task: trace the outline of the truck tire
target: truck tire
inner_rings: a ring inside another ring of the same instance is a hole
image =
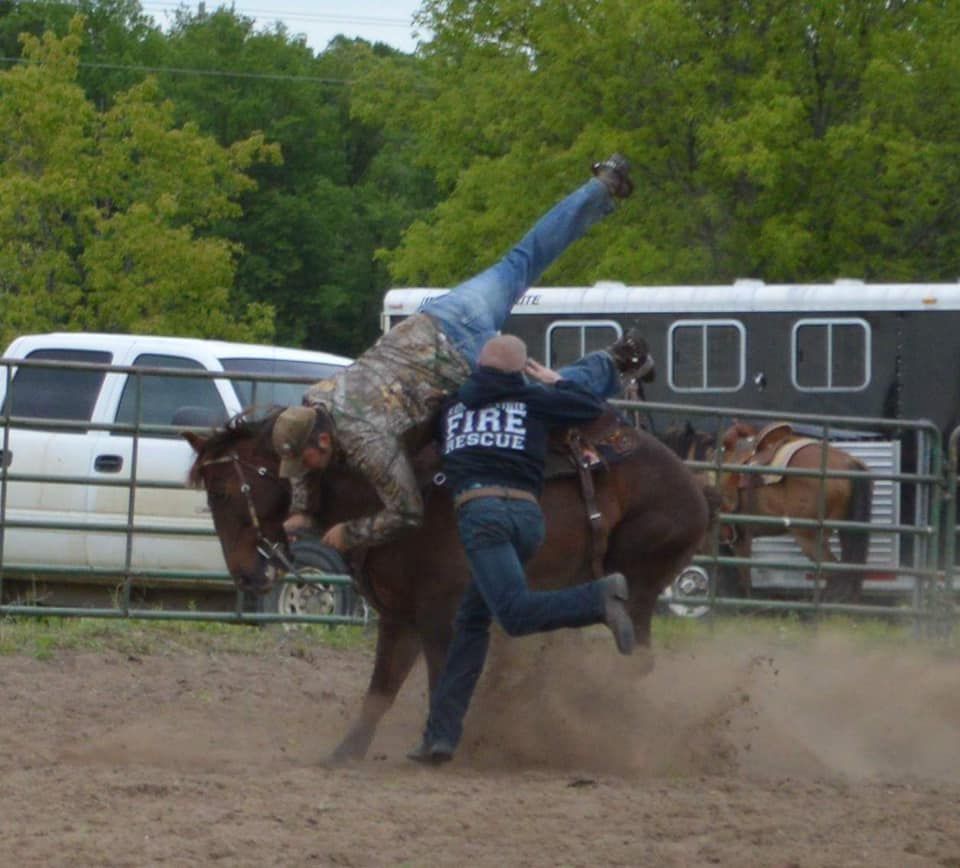
[[[369,609],[366,603],[351,585],[336,583],[278,581],[270,591],[260,599],[260,612],[287,615],[321,615],[356,616],[366,623],[369,618]],[[291,555],[298,572],[305,577],[314,580],[327,576],[350,576],[350,570],[340,553],[320,540],[319,535],[304,535],[291,545]],[[290,623],[284,623],[288,629],[297,625]]]

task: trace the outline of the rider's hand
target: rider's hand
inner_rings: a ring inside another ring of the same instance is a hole
[[[537,381],[546,385],[552,385],[562,379],[561,375],[555,371],[544,366],[533,359],[528,359],[525,366],[524,371],[529,377]]]
[[[344,535],[344,523],[339,523],[330,527],[324,534],[321,541],[342,553],[346,551],[347,547]]]
[[[294,512],[283,522],[283,527],[286,534],[289,539],[295,539],[305,530],[312,528],[313,522],[311,518],[308,514],[300,512]]]

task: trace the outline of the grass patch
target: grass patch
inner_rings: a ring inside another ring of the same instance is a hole
[[[680,650],[717,639],[732,639],[793,647],[798,647],[829,639],[842,640],[865,650],[881,648],[924,648],[939,654],[957,655],[959,648],[953,638],[924,641],[917,639],[912,622],[886,618],[853,617],[841,615],[825,615],[817,620],[791,613],[769,615],[717,615],[713,618],[691,619],[663,616],[654,617],[653,640],[657,647]]]
[[[48,661],[65,652],[113,653],[138,656],[178,653],[286,654],[309,659],[316,649],[373,650],[375,639],[373,627],[352,626],[300,625],[286,630],[280,622],[262,626],[217,622],[36,616],[0,616],[0,656],[20,655]],[[712,620],[658,616],[653,619],[653,647],[681,651],[721,640],[756,643],[761,646],[802,647],[827,639],[841,640],[866,651],[883,648],[922,651],[948,657],[960,656],[957,639],[917,640],[912,623],[893,619],[840,616],[824,616],[816,621],[792,613],[716,616]]]
[[[252,625],[186,621],[16,616],[0,617],[0,655],[21,655],[47,661],[64,652],[114,653],[138,656],[179,652],[257,654],[282,650],[306,657],[313,648],[367,649],[374,645],[371,629],[358,626],[301,625],[294,630],[285,630],[279,624],[262,627]]]

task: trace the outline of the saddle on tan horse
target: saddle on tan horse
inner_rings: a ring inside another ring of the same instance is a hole
[[[724,482],[720,487],[733,494],[738,489],[750,488],[779,483],[784,475],[776,473],[775,469],[788,466],[793,455],[800,449],[817,441],[813,438],[795,435],[790,423],[779,421],[770,423],[758,431],[745,423],[736,423],[726,434],[723,441],[724,463],[773,468],[771,473],[745,473],[733,471],[724,475]]]

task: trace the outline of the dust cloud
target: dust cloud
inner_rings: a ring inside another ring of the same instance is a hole
[[[876,778],[955,780],[960,772],[960,751],[956,750],[960,719],[960,663],[919,646],[864,648],[862,643],[833,637],[811,638],[790,643],[742,638],[703,641],[690,650],[655,651],[656,664],[651,674],[643,676],[644,661],[617,656],[607,633],[602,629],[517,640],[498,636],[466,725],[462,761],[480,767],[541,767],[647,776],[722,774],[820,779],[834,775],[861,780]]]

